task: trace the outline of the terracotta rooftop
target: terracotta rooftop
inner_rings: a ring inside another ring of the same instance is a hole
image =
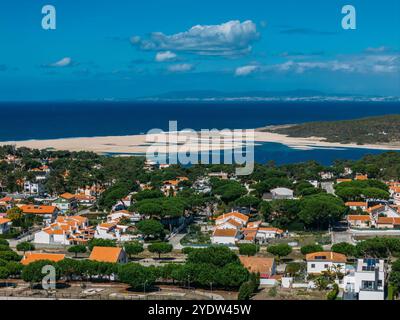
[[[222,229],[218,228],[214,230],[213,236],[224,237],[235,237],[237,233],[237,230],[235,229]]]
[[[24,214],[52,214],[56,211],[56,207],[52,206],[47,206],[29,205],[24,205],[20,207]]]
[[[316,253],[311,253],[306,255],[306,260],[309,261],[323,261],[336,262],[345,263],[347,260],[346,256],[342,254],[333,252],[314,252]]]
[[[65,254],[59,254],[43,253],[39,253],[27,252],[21,261],[21,264],[26,265],[27,265],[33,262],[43,260],[49,260],[55,262],[61,261],[65,258]]]
[[[103,262],[109,262],[114,263],[118,262],[119,257],[122,251],[122,248],[116,247],[101,247],[95,246],[92,251],[90,255],[89,260],[91,260]]]

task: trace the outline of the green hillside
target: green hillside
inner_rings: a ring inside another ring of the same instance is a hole
[[[313,122],[289,126],[268,127],[261,130],[283,134],[293,137],[321,137],[330,142],[366,144],[387,143],[400,143],[400,114],[396,115],[391,115],[365,118],[353,120],[322,122]]]

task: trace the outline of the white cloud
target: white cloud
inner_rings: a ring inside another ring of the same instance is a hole
[[[254,72],[258,69],[258,66],[253,65],[250,65],[246,66],[238,67],[235,71],[235,75],[238,76],[246,76]]]
[[[49,66],[54,67],[64,67],[68,66],[72,63],[72,59],[69,57],[65,57],[58,61],[49,65]]]
[[[251,51],[251,44],[259,38],[256,25],[250,20],[242,22],[236,20],[217,25],[198,25],[194,26],[187,31],[171,35],[166,35],[160,32],[155,32],[150,35],[148,39],[142,39],[136,36],[131,38],[131,43],[143,50],[148,50],[157,51],[164,50],[179,51],[201,55],[220,56],[231,56],[247,54]]]
[[[379,47],[370,47],[365,50],[366,52],[373,53],[380,53],[385,52],[390,50],[391,49],[385,46],[381,46]]]
[[[400,54],[378,54],[374,53],[372,54],[352,55],[340,56],[333,60],[313,61],[309,62],[290,60],[280,64],[271,65],[261,67],[262,71],[269,71],[288,72],[303,73],[312,70],[322,70],[336,72],[361,73],[362,74],[385,73],[393,73],[400,72]]]
[[[168,71],[173,72],[186,72],[190,71],[194,69],[194,66],[191,64],[183,63],[185,64],[178,64],[172,65],[168,67]]]
[[[178,56],[176,54],[170,51],[166,51],[164,52],[160,52],[156,54],[155,60],[158,62],[161,62],[173,60]]]

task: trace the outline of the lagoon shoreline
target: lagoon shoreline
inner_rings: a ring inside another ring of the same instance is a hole
[[[176,144],[179,152],[199,151],[200,152],[221,150],[229,148],[241,148],[243,144],[234,139],[228,143],[212,144],[206,143],[200,139],[193,133],[179,132],[179,139],[176,133],[157,135],[146,135],[142,134],[121,136],[106,136],[84,137],[69,138],[47,139],[39,139],[16,141],[0,141],[0,146],[9,145],[14,145],[17,147],[25,147],[35,149],[46,149],[76,151],[89,151],[101,154],[133,154],[138,155],[146,153],[150,144],[155,141],[163,143],[172,138],[185,142]],[[314,137],[304,138],[290,137],[286,135],[268,132],[264,132],[259,129],[255,130],[254,139],[255,144],[260,143],[277,143],[285,145],[290,148],[304,150],[312,150],[320,148],[349,148],[366,149],[388,151],[400,151],[400,142],[392,144],[364,144],[366,145],[334,143],[325,141],[324,138]]]

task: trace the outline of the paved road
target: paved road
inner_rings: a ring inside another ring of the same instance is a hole
[[[176,250],[180,250],[184,247],[180,244],[181,239],[185,236],[185,233],[181,233],[177,234],[168,240],[171,245],[172,244],[174,249]]]

